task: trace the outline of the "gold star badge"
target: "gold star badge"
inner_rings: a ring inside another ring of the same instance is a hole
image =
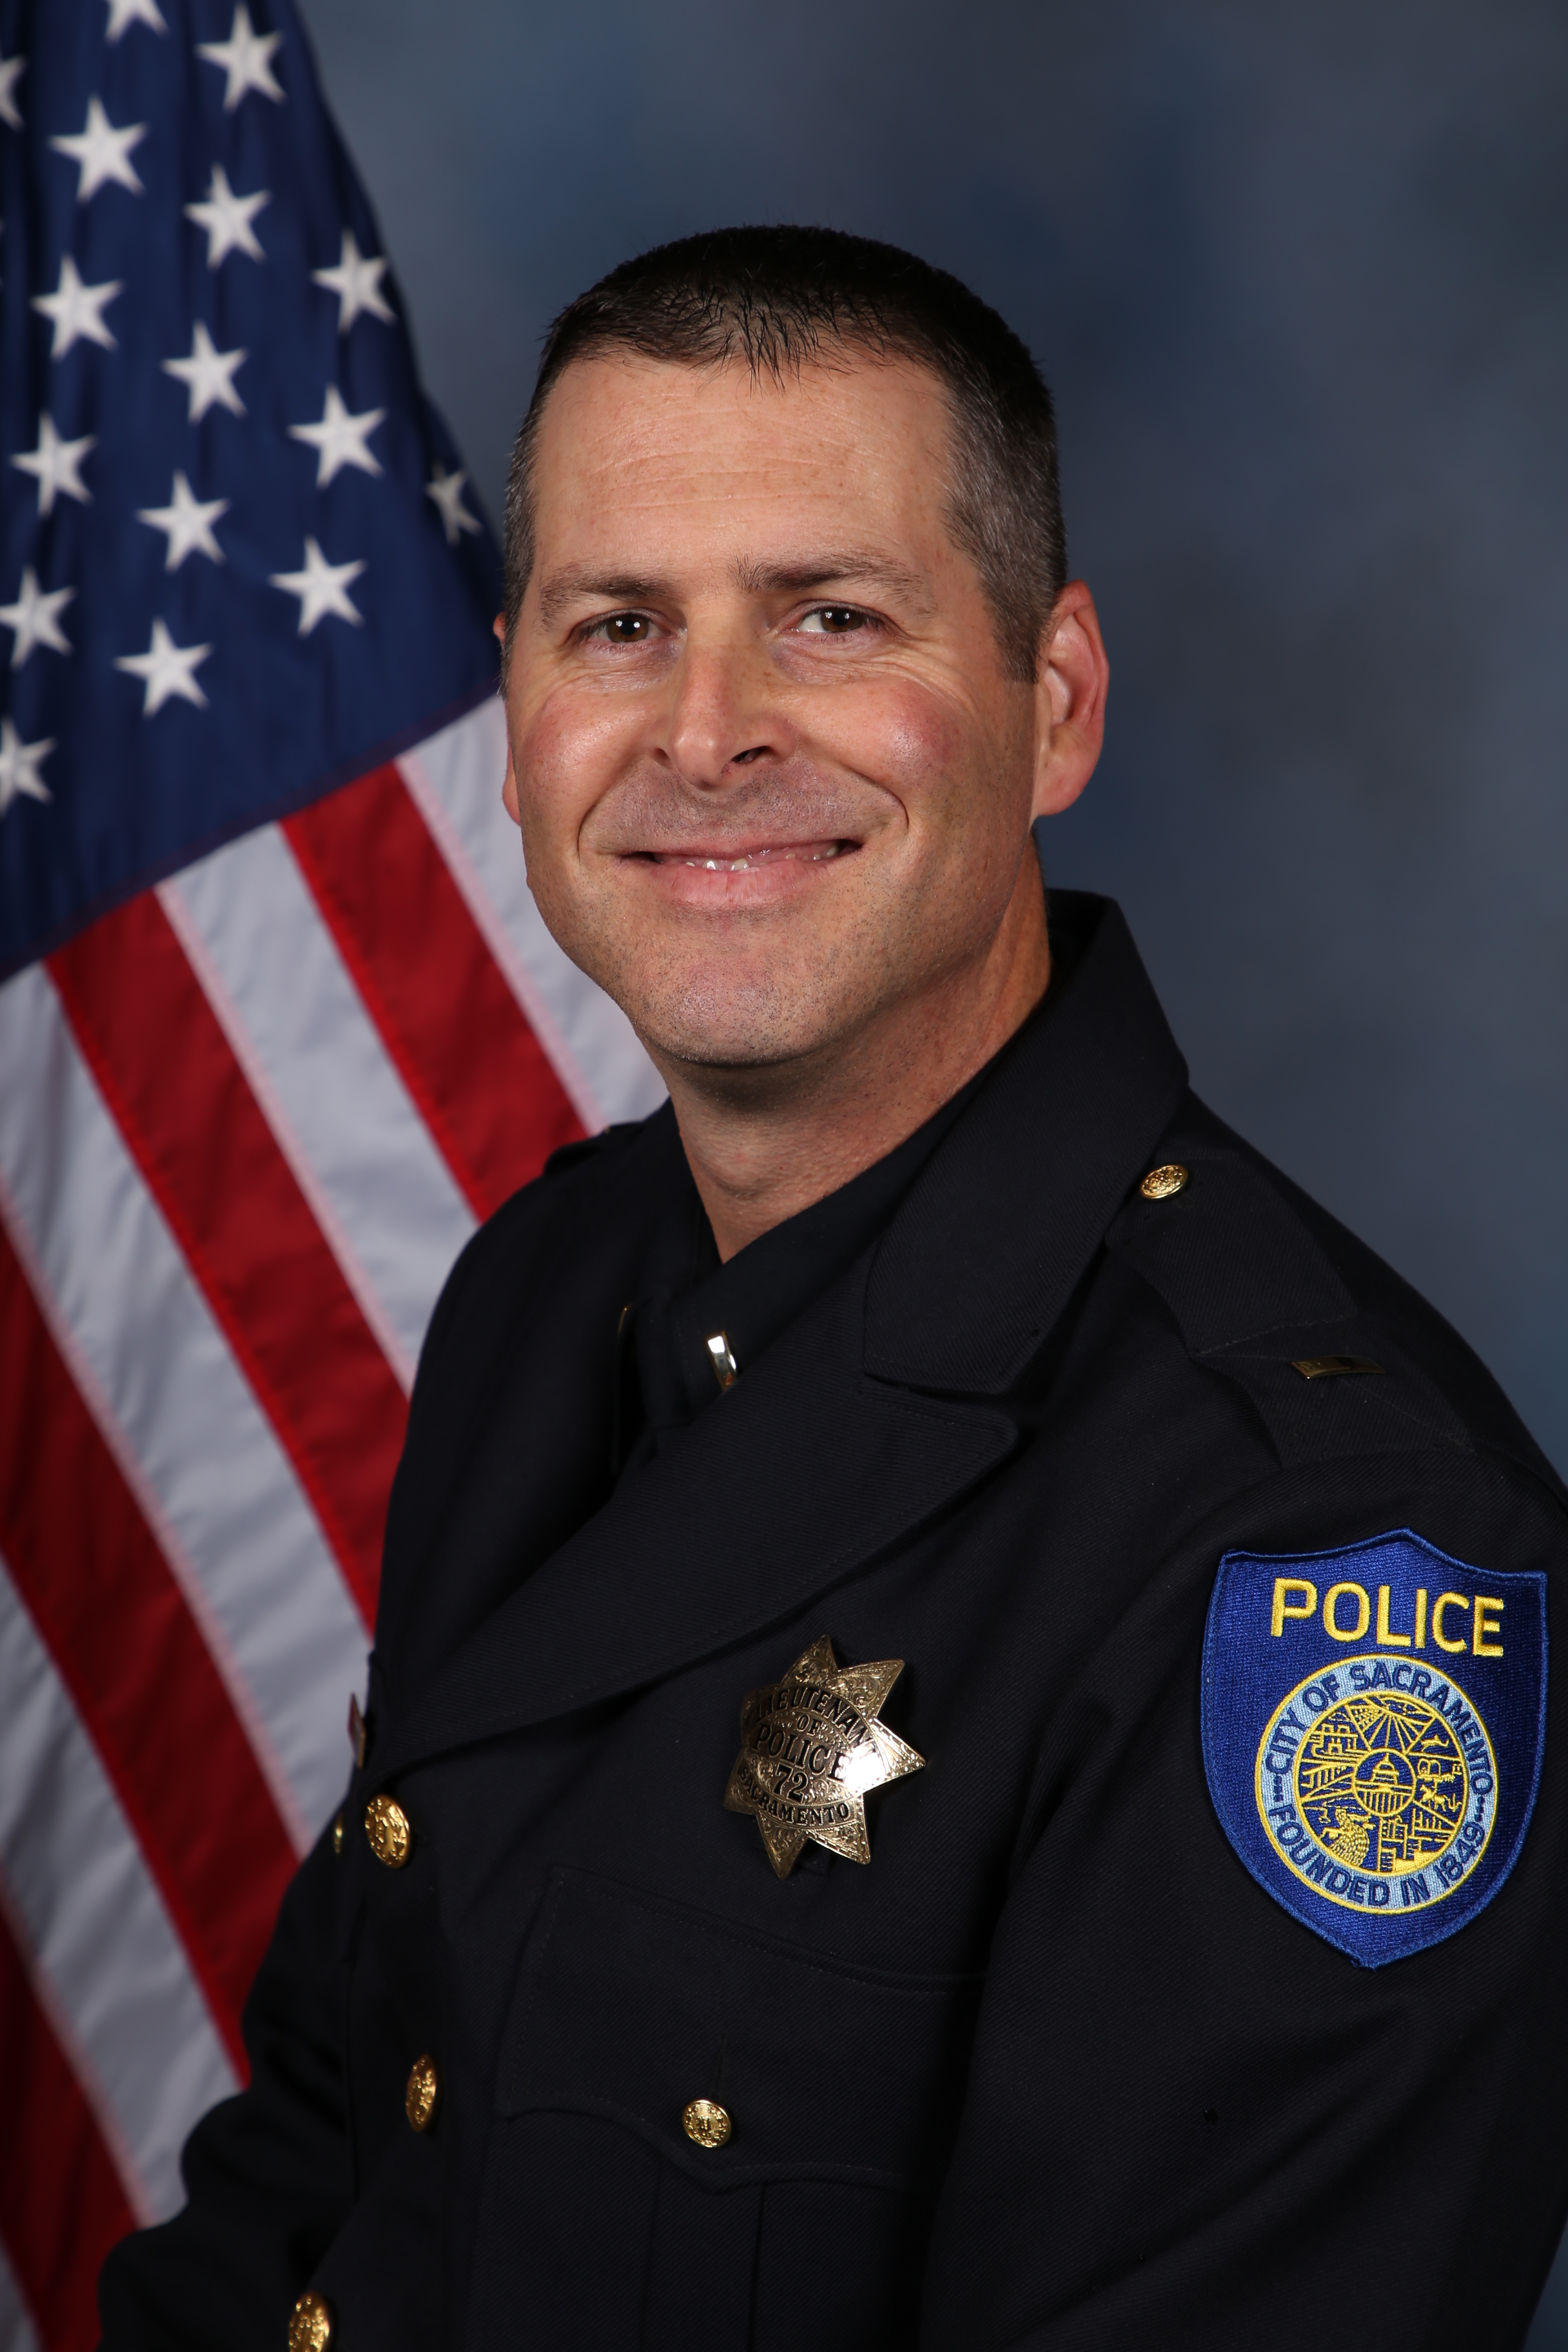
[[[869,1790],[922,1769],[925,1759],[878,1719],[878,1712],[904,1667],[901,1658],[840,1669],[828,1637],[814,1643],[779,1683],[750,1693],[742,1708],[742,1747],[732,1769],[724,1799],[726,1810],[754,1815],[773,1866],[781,1878],[787,1877],[808,1839],[853,1861],[868,1864],[871,1858],[864,1800]]]

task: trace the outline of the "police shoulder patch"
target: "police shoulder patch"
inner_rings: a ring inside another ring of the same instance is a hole
[[[1203,1658],[1202,1739],[1207,1780],[1223,1829],[1247,1870],[1288,1912],[1364,1966],[1378,1967],[1444,1938],[1473,1918],[1499,1890],[1516,1861],[1532,1810],[1542,1757],[1546,1698],[1546,1590],[1542,1572],[1485,1572],[1451,1558],[1406,1528],[1337,1550],[1290,1556],[1230,1552],[1222,1559],[1208,1614]]]

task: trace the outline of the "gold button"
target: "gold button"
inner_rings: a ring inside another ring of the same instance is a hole
[[[326,2298],[311,2288],[300,2294],[292,2307],[288,2336],[289,2352],[325,2352],[332,2333],[331,2315]]]
[[[423,2055],[415,2062],[408,2076],[405,2095],[405,2108],[408,2122],[416,2133],[423,2133],[429,2126],[435,2114],[439,2090],[438,2077],[435,2064],[428,2055]]]
[[[343,1847],[344,1832],[343,1816],[340,1811],[333,1822],[331,1835],[332,1850],[335,1855],[341,1855]]]
[[[1170,1163],[1154,1168],[1144,1176],[1139,1187],[1142,1196],[1152,1201],[1162,1201],[1172,1197],[1183,1191],[1189,1181],[1189,1170],[1180,1163]]]
[[[731,2137],[731,2119],[727,2110],[721,2105],[707,2098],[697,2098],[689,2103],[683,2110],[681,2118],[683,2129],[689,2139],[702,2148],[714,2149],[723,2147]]]
[[[364,1823],[367,1837],[375,1858],[389,1868],[400,1869],[406,1864],[411,1847],[411,1830],[407,1816],[395,1800],[384,1794],[373,1798],[365,1808]]]

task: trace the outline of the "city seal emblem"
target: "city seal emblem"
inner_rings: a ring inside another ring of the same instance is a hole
[[[903,1669],[903,1660],[893,1659],[841,1668],[826,1635],[803,1653],[778,1684],[752,1691],[741,1708],[742,1740],[723,1800],[726,1810],[753,1815],[776,1875],[787,1878],[808,1840],[861,1864],[871,1860],[865,1797],[873,1789],[923,1769],[924,1759],[879,1719],[879,1711]]]
[[[1207,1621],[1203,1664],[1202,1732],[1205,1773],[1220,1822],[1242,1863],[1282,1907],[1364,1966],[1381,1966],[1447,1937],[1477,1915],[1499,1890],[1517,1858],[1533,1806],[1543,1747],[1546,1692],[1545,1577],[1538,1571],[1485,1572],[1449,1557],[1407,1529],[1339,1550],[1294,1556],[1229,1552],[1221,1561]]]

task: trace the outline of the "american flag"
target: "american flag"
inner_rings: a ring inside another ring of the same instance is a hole
[[[243,2075],[238,2015],[286,1879],[336,1805],[346,1774],[345,1706],[363,1680],[386,1496],[421,1337],[447,1268],[470,1231],[563,1139],[652,1108],[662,1091],[621,1014],[563,960],[539,920],[499,793],[504,747],[494,683],[498,561],[449,436],[420,391],[396,288],[287,0],[0,0],[0,2348],[93,2345],[97,2263],[118,2234],[180,2203],[179,2148],[194,2119]]]

